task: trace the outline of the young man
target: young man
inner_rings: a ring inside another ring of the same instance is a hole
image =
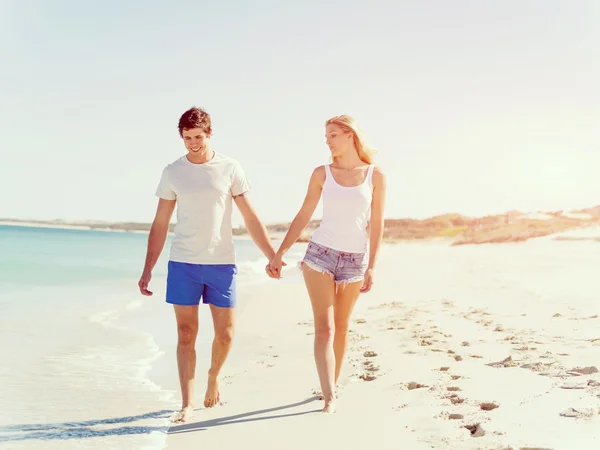
[[[210,305],[215,332],[212,348],[212,357],[204,403],[205,407],[216,406],[220,400],[218,377],[230,349],[234,331],[234,307],[236,303],[235,277],[237,272],[232,234],[232,198],[240,211],[250,236],[269,261],[275,254],[265,227],[259,219],[247,196],[249,185],[238,162],[214,151],[209,144],[212,131],[210,115],[203,110],[194,107],[184,113],[179,120],[179,133],[183,140],[188,153],[164,169],[156,193],[159,198],[156,214],[150,230],[145,266],[138,284],[142,295],[153,295],[148,289],[152,271],[163,249],[173,212],[177,202],[177,222],[169,256],[166,296],[166,302],[173,304],[178,330],[177,359],[182,396],[182,410],[172,419],[177,422],[189,421],[193,410],[193,393],[196,361],[195,342],[198,330],[198,309],[200,300]]]

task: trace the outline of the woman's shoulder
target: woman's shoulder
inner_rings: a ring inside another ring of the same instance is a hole
[[[320,165],[315,168],[312,173],[313,176],[325,176],[326,169],[326,165]]]
[[[381,167],[382,166],[376,165],[372,165],[372,173],[373,181],[374,183],[379,182],[384,182],[386,177],[385,173]]]
[[[312,172],[310,181],[319,183],[321,185],[323,184],[326,178],[326,166],[322,165],[317,167]]]

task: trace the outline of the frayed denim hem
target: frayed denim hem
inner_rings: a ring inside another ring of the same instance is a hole
[[[309,269],[321,273],[329,275],[330,278],[334,279],[334,275],[332,273],[316,264],[310,261],[305,260],[301,260],[297,265],[298,269],[303,270],[303,264]],[[334,280],[335,286],[335,292],[337,293],[339,285],[341,285],[342,290],[350,283],[354,283],[359,282],[364,280],[364,275],[360,275],[362,276],[357,276],[350,279],[344,280]]]

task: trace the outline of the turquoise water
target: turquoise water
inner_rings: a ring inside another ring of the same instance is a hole
[[[156,294],[150,298],[139,295],[137,284],[145,259],[147,234],[9,226],[0,226],[0,323],[2,362],[0,369],[0,444],[8,442],[11,448],[55,448],[59,449],[106,448],[161,448],[171,410],[176,407],[178,393],[165,390],[147,377],[153,364],[165,352],[161,345],[172,345],[175,331],[172,309],[163,302],[170,237],[155,269],[150,287]],[[256,283],[266,280],[263,270],[265,259],[251,240],[235,240],[240,284]],[[208,339],[210,328],[205,326],[198,339]]]
[[[109,280],[130,279],[138,276],[143,262],[147,236],[143,234],[107,232],[103,231],[73,230],[46,228],[0,226],[0,292],[12,291],[37,286],[56,286],[100,282]]]
[[[104,283],[110,280],[127,280],[135,285],[141,271],[145,257],[147,238],[147,234],[135,233],[8,226],[0,226],[0,293],[38,286],[59,286],[90,283]],[[260,260],[262,255],[250,240],[236,240],[237,261],[242,265]],[[165,274],[165,263],[171,238],[168,237],[164,251],[154,273],[159,276]]]

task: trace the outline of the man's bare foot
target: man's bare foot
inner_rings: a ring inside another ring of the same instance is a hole
[[[335,401],[331,400],[333,401],[326,402],[323,410],[321,411],[324,413],[334,413],[335,411]]]
[[[208,408],[216,406],[220,401],[220,395],[217,377],[213,377],[209,376],[206,393],[205,395],[204,406]]]
[[[186,422],[190,420],[193,414],[193,405],[189,405],[184,407],[178,412],[171,417],[171,421],[175,423],[181,423]]]

